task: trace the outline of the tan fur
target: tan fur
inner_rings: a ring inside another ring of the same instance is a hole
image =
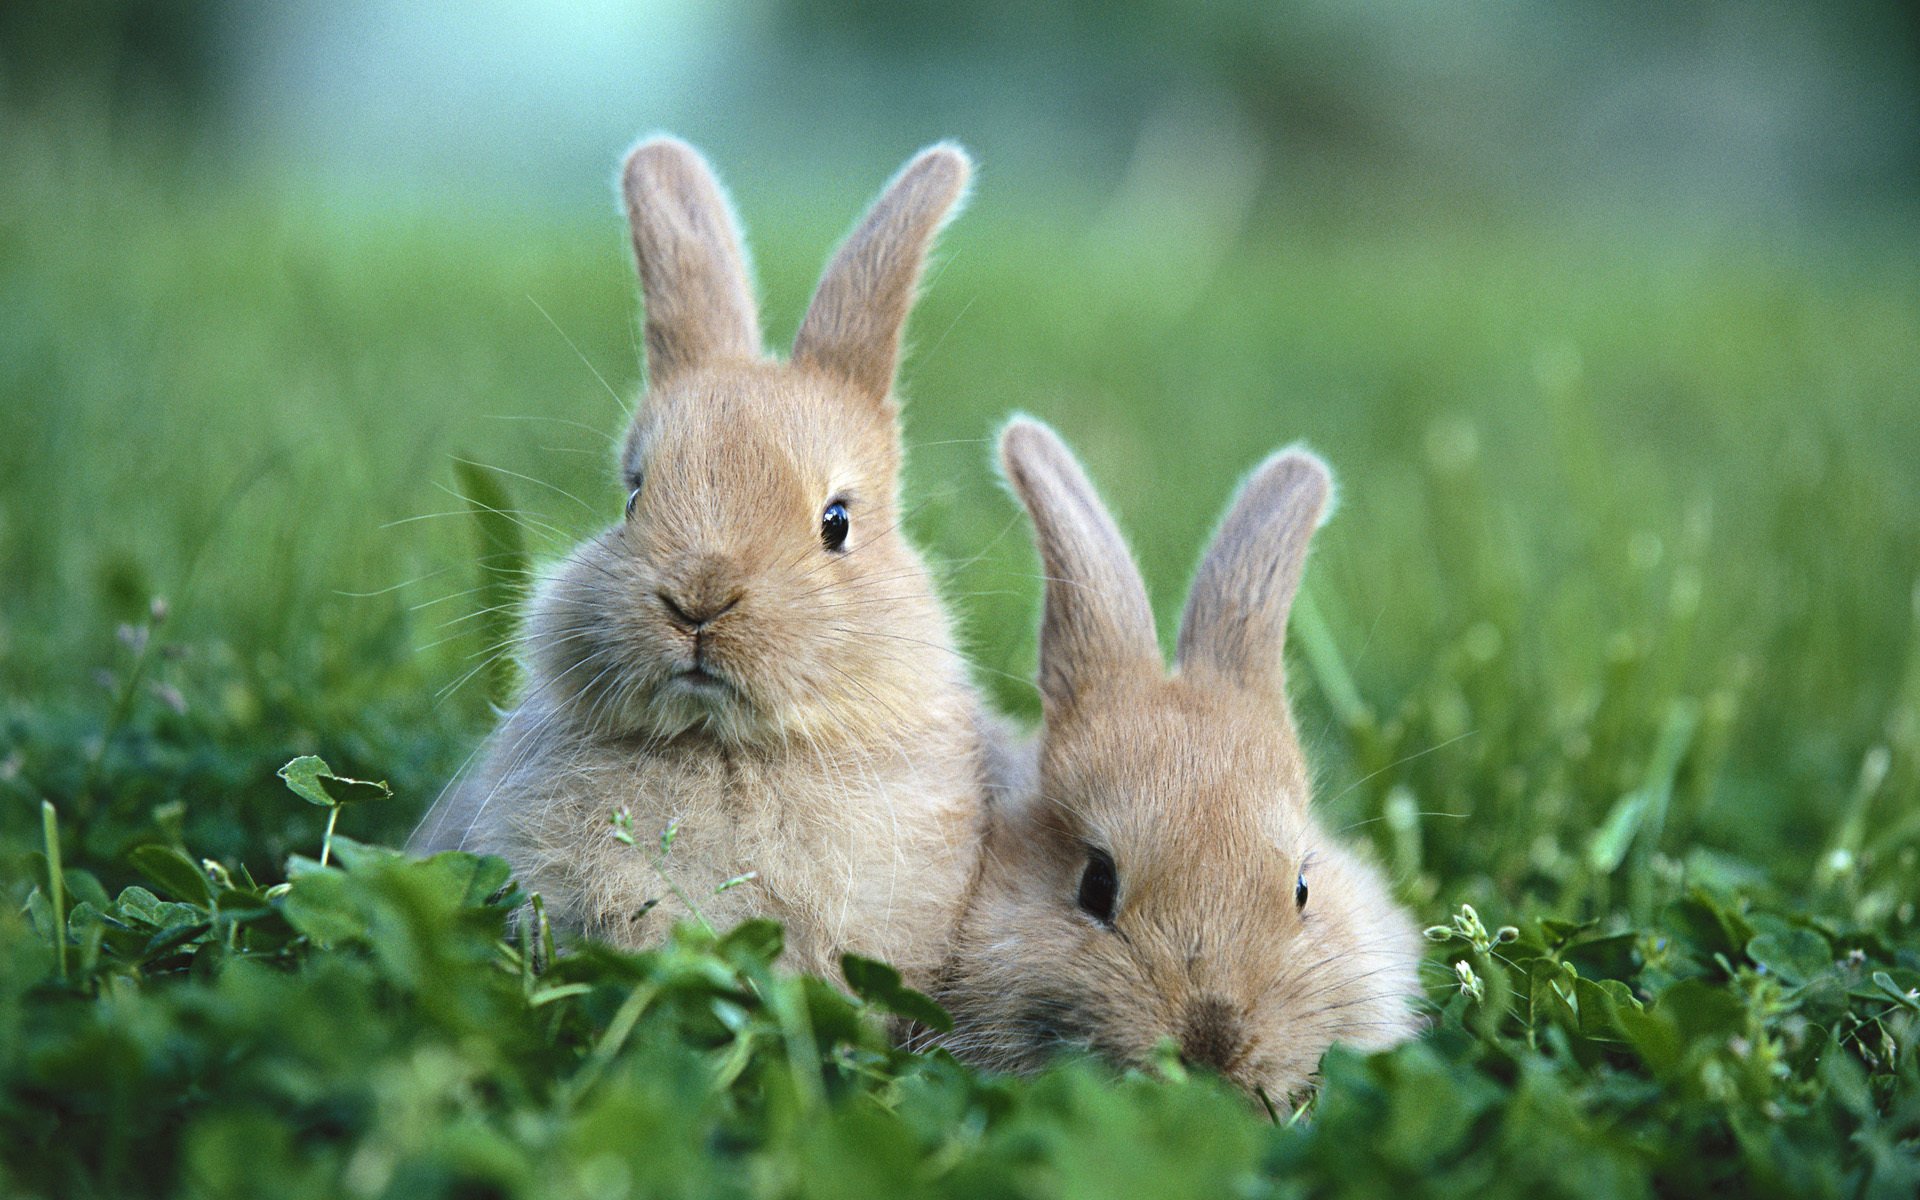
[[[834,374],[876,401],[884,399],[892,385],[900,338],[923,265],[923,256],[899,254],[899,245],[927,245],[963,196],[970,172],[967,159],[954,145],[942,144],[923,152],[901,171],[832,260],[797,333],[792,360]]]
[[[631,517],[582,544],[543,579],[527,616],[529,686],[487,746],[479,771],[449,790],[415,835],[415,849],[465,848],[504,855],[561,920],[625,945],[645,945],[692,911],[720,929],[753,914],[787,923],[790,966],[832,975],[844,949],[889,960],[923,983],[941,956],[979,852],[986,757],[983,716],[925,566],[901,533],[899,424],[890,394],[900,331],[920,262],[966,178],[967,160],[953,147],[934,147],[910,164],[851,238],[820,288],[835,305],[838,357],[858,370],[763,359],[738,234],[707,166],[683,143],[658,139],[634,150],[622,175],[645,299],[649,387],[620,457],[627,488],[637,491]],[[851,531],[841,552],[822,546],[821,511],[836,498],[848,505]],[[856,247],[862,275],[896,282],[876,291],[848,284],[841,264]],[[633,846],[616,839],[615,813],[626,812]]]
[[[754,361],[762,355],[757,310],[737,224],[713,174],[695,149],[676,139],[663,137],[641,143],[628,154],[620,179],[645,305],[644,335],[650,384],[660,386],[685,369],[718,361]]]
[[[1033,519],[1047,581],[1040,677],[1044,708],[1036,786],[992,814],[981,875],[938,991],[958,1022],[946,1044],[963,1058],[1003,1069],[1034,1070],[1062,1047],[1089,1049],[1122,1063],[1142,1063],[1165,1037],[1189,1060],[1275,1101],[1301,1091],[1332,1041],[1384,1047],[1411,1034],[1420,948],[1416,931],[1374,868],[1324,835],[1310,814],[1310,778],[1285,706],[1280,667],[1285,625],[1310,539],[1331,491],[1323,464],[1300,450],[1277,454],[1250,477],[1199,570],[1180,636],[1179,670],[1166,675],[1139,575],[1116,528],[1072,454],[1047,427],[1020,419],[1002,435],[1003,467]],[[1092,846],[1108,851],[1118,868],[1118,901],[1111,929],[1081,911],[1076,899]],[[1295,907],[1295,884],[1303,874],[1310,889],[1305,910]]]

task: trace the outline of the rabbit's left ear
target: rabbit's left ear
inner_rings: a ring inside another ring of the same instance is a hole
[[[1110,685],[1163,674],[1153,616],[1143,582],[1120,531],[1072,452],[1048,426],[1019,416],[1004,428],[999,445],[1006,478],[1030,513],[1044,573],[1044,606],[1039,649],[1039,687],[1052,716],[1070,711],[1086,695]]]
[[[964,194],[971,172],[971,161],[958,146],[945,142],[922,151],[896,176],[836,254],[824,274],[797,335],[792,360],[826,370],[842,378],[876,402],[884,400],[892,389],[902,334],[924,261],[933,240]]]
[[[650,385],[658,386],[676,375],[717,361],[758,359],[761,353],[757,310],[737,223],[710,167],[696,150],[676,138],[662,136],[643,141],[631,150],[621,172],[621,186],[643,293],[647,368]]]
[[[1310,539],[1323,518],[1332,495],[1331,473],[1318,456],[1292,447],[1269,458],[1246,481],[1200,565],[1182,619],[1176,658],[1182,673],[1210,673],[1243,687],[1284,699],[1283,652],[1289,613],[1303,575]]]

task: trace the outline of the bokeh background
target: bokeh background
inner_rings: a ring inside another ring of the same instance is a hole
[[[946,232],[903,371],[916,533],[943,566],[984,686],[1028,715],[1037,586],[1024,523],[989,470],[991,431],[1016,408],[1050,419],[1081,449],[1134,538],[1164,620],[1235,478],[1275,446],[1304,438],[1336,466],[1343,507],[1321,538],[1298,631],[1295,690],[1328,803],[1374,837],[1413,896],[1468,878],[1554,890],[1568,908],[1607,903],[1609,857],[1656,807],[1664,823],[1637,844],[1702,872],[1806,874],[1823,854],[1871,852],[1913,865],[1920,682],[1920,21],[1906,2],[1643,3],[1073,0],[1063,3],[495,3],[27,0],[0,10],[0,790],[68,795],[98,857],[184,818],[203,853],[262,858],[313,834],[279,797],[272,767],[306,749],[397,784],[401,804],[345,818],[355,835],[399,837],[490,722],[478,545],[454,463],[486,463],[546,553],[619,514],[608,448],[639,381],[635,295],[611,174],[636,134],[667,128],[708,150],[750,229],[772,341],[785,343],[832,244],[895,166],[928,140],[959,138],[981,163],[972,208]],[[31,806],[8,799],[6,826],[25,830]],[[123,766],[111,799],[88,781]]]

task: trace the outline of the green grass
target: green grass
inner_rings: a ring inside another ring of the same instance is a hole
[[[909,1003],[866,972],[859,996],[768,971],[775,933],[756,926],[637,957],[592,949],[543,964],[505,943],[499,867],[456,858],[411,865],[386,855],[488,725],[485,676],[440,695],[478,662],[476,539],[455,457],[490,465],[512,503],[553,527],[538,555],[618,514],[607,449],[636,376],[630,267],[613,217],[328,201],[269,181],[194,182],[217,165],[157,168],[29,132],[0,187],[0,1012],[0,1192],[28,1195],[1198,1194],[1662,1194],[1907,1195],[1920,1179],[1920,935],[1920,249],[1907,226],[1792,238],[1586,221],[1569,227],[1277,204],[1233,247],[1085,232],[1094,215],[991,189],[949,233],[904,373],[916,534],[946,568],[984,687],[1028,715],[1038,584],[1024,524],[988,469],[991,432],[1015,408],[1052,420],[1082,451],[1132,536],[1164,620],[1235,477],[1276,445],[1304,438],[1335,465],[1343,498],[1313,560],[1291,678],[1328,818],[1376,847],[1424,924],[1452,926],[1464,901],[1515,939],[1496,946],[1462,932],[1432,945],[1433,1032],[1388,1056],[1329,1055],[1315,1108],[1277,1127],[1203,1080],[1107,1077],[1086,1063],[1018,1082],[887,1049],[878,1015]],[[775,340],[793,328],[819,265],[865,186],[747,206]],[[332,812],[299,801],[274,772],[309,752],[396,793]]]

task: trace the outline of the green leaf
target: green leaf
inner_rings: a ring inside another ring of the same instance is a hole
[[[953,1027],[952,1018],[943,1008],[929,997],[904,985],[900,972],[888,964],[846,952],[841,959],[842,973],[854,994],[869,1005],[926,1026],[940,1032],[950,1032]]]
[[[538,989],[528,997],[528,1007],[535,1008],[573,996],[592,993],[592,985],[585,983],[572,983]]]
[[[337,834],[332,843],[334,859],[344,868],[350,872],[379,868],[380,865],[406,863],[410,861],[401,851],[386,846],[362,842]]]
[[[474,519],[478,568],[475,602],[481,616],[478,632],[481,652],[487,654],[489,699],[498,706],[507,703],[516,683],[515,657],[502,651],[514,635],[518,604],[525,596],[529,570],[522,526],[512,513],[513,503],[496,474],[471,461],[456,457],[453,464],[458,488]]]
[[[1845,1048],[1836,1043],[1830,1043],[1820,1056],[1818,1071],[1821,1081],[1825,1083],[1834,1099],[1845,1109],[1857,1118],[1869,1118],[1873,1112],[1874,1104],[1866,1072]]]
[[[767,965],[775,961],[784,949],[784,930],[778,922],[766,919],[750,919],[743,922],[721,938],[715,947],[716,953],[730,961],[737,961],[743,954],[758,964]]]
[[[511,867],[506,861],[497,857],[477,855],[460,851],[448,851],[435,855],[417,866],[423,877],[429,879],[449,897],[464,906],[479,906],[502,894],[511,881]],[[352,855],[355,844],[344,838],[336,838],[336,848],[348,846],[348,855]]]
[[[1920,998],[1916,998],[1912,989],[1902,989],[1886,971],[1875,971],[1871,977],[1875,985],[1888,997],[1916,1012],[1920,1012]]]
[[[1614,980],[1630,975],[1634,969],[1639,936],[1638,932],[1630,931],[1610,936],[1588,939],[1567,947],[1563,952],[1564,961],[1573,964],[1584,978]]]
[[[803,977],[798,980],[807,1015],[807,1021],[821,1045],[849,1047],[875,1041],[876,1035],[869,1022],[863,1021],[863,1005],[832,984],[810,977]]]
[[[88,928],[113,923],[113,919],[107,916],[104,911],[87,901],[80,901],[71,908],[67,915],[68,931],[77,937]]]
[[[1422,1043],[1416,1041],[1360,1066],[1389,1089],[1386,1119],[1379,1132],[1380,1150],[1412,1166],[1449,1153],[1467,1136],[1484,1111],[1499,1099],[1499,1090],[1478,1074],[1458,1071]],[[1329,1058],[1354,1054],[1342,1046],[1329,1052]]]
[[[1744,1032],[1748,1012],[1742,998],[1728,989],[1697,980],[1687,980],[1670,987],[1660,995],[1654,1006],[1658,1013],[1673,1020],[1683,1040],[1689,1045],[1733,1036]]]
[[[355,903],[353,888],[340,871],[316,870],[299,878],[281,902],[288,923],[319,945],[329,947],[366,939],[369,932],[368,921],[360,906]]]
[[[1666,989],[1649,1009],[1621,1003],[1618,994],[1613,995],[1613,1019],[1656,1075],[1665,1076],[1681,1068],[1692,1056],[1715,1047],[1744,1031],[1748,1012],[1741,998],[1725,988],[1697,980],[1684,980]]]
[[[1622,797],[1615,805],[1590,842],[1586,853],[1589,866],[1598,873],[1609,874],[1620,866],[1640,826],[1650,798],[1643,792],[1634,792]]]
[[[210,882],[201,867],[179,850],[166,846],[150,844],[139,847],[129,854],[129,860],[136,870],[165,893],[183,902],[206,908],[212,907],[213,895]]]
[[[271,909],[271,904],[258,888],[222,888],[214,898],[216,907],[223,916],[235,918],[263,913]]]
[[[156,914],[162,903],[156,895],[144,888],[136,885],[125,888],[114,901],[111,911],[117,915],[158,925]]]
[[[69,867],[62,871],[67,894],[74,902],[88,902],[103,911],[110,907],[111,902],[104,888],[92,872]]]
[[[175,925],[161,930],[150,939],[142,954],[145,959],[159,958],[171,951],[206,934],[212,927],[210,923],[202,921],[187,924]]]
[[[1748,958],[1789,984],[1796,985],[1804,984],[1825,972],[1833,963],[1832,950],[1827,940],[1814,931],[1799,926],[1780,931],[1759,933],[1749,941],[1746,948]]]
[[[1595,928],[1598,923],[1592,920],[1577,921],[1548,917],[1542,917],[1536,922],[1547,944],[1557,947],[1564,944],[1584,932]]]
[[[44,890],[36,886],[28,895],[24,908],[37,935],[44,937],[50,936],[54,928],[54,916],[52,904]]]
[[[368,782],[335,775],[320,757],[308,755],[299,757],[285,764],[277,773],[292,791],[311,804],[326,807],[390,798],[393,792],[385,781]]]
[[[1663,922],[1705,959],[1719,953],[1731,956],[1743,951],[1756,932],[1745,919],[1714,895],[1695,888],[1689,895],[1677,899],[1664,910]]]
[[[1615,979],[1593,980],[1579,977],[1574,984],[1579,1006],[1579,1032],[1585,1037],[1600,1041],[1619,1041],[1622,1036],[1620,1013],[1622,1008],[1638,1012],[1643,1006],[1627,985]]]

